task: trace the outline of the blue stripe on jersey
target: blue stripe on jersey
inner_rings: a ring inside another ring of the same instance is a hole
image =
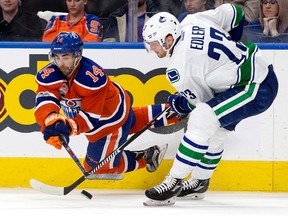
[[[165,109],[165,106],[162,104],[156,104],[151,106],[152,118],[156,118],[154,117],[156,116]],[[163,118],[159,119],[159,120],[155,122],[153,127],[158,127],[163,126],[165,125],[164,118]],[[153,119],[149,119],[150,122]]]
[[[59,15],[60,22],[61,21],[66,22],[67,21],[66,17],[68,16],[64,15]],[[57,17],[56,15],[55,19]]]
[[[234,13],[231,25],[231,29],[232,29],[238,26],[242,21],[244,14],[244,13],[241,7],[236,5],[231,4],[231,5],[233,9]]]
[[[109,118],[101,119],[102,118],[98,119],[92,118],[91,116],[87,115],[90,122],[93,122],[93,126],[94,125],[98,126],[88,132],[84,133],[87,135],[92,135],[98,132],[102,129],[116,124],[124,118],[125,114],[126,111],[127,113],[127,109],[125,99],[125,95],[122,88],[115,83],[112,83],[119,89],[120,95],[119,93],[120,100],[118,108],[115,114]],[[98,124],[95,124],[96,123]]]
[[[58,106],[60,110],[60,101],[49,93],[48,95],[48,92],[39,92],[36,97],[35,110],[42,106],[41,102],[45,102],[45,106],[46,105],[50,103],[52,103]]]
[[[235,25],[236,15],[237,14],[236,11],[235,7],[231,4],[233,11],[234,11],[233,16],[230,27],[230,29],[233,29]]]

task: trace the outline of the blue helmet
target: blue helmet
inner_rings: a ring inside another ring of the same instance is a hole
[[[83,43],[80,37],[77,33],[73,32],[60,32],[53,41],[51,47],[51,53],[53,57],[56,54],[73,53],[74,56],[77,57],[77,53],[80,52],[81,52],[82,55],[83,45]]]

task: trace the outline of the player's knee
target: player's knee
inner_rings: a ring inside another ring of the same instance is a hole
[[[226,137],[229,132],[224,128],[219,128],[216,132],[209,140],[209,150],[214,153],[218,152],[223,151],[224,147],[224,142]]]
[[[220,123],[215,113],[211,107],[208,104],[204,103],[198,103],[195,108],[191,113],[189,117],[188,123],[187,130],[194,134],[195,134],[199,137],[203,137],[203,139],[207,140],[214,135],[216,131],[220,128]]]

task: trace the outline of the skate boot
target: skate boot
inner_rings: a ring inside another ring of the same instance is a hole
[[[152,188],[145,191],[145,195],[149,198],[147,201],[143,202],[143,205],[148,206],[163,206],[172,205],[175,203],[176,197],[181,191],[182,179],[173,178],[170,174],[168,174],[162,183]]]
[[[184,181],[182,185],[182,188],[180,194],[176,197],[179,199],[185,199],[196,200],[203,199],[204,197],[205,192],[208,190],[209,184],[210,179],[201,180],[197,179],[190,178],[190,179]]]
[[[156,145],[149,148],[145,150],[141,151],[134,151],[132,152],[136,154],[135,158],[137,159],[144,158],[146,161],[146,167],[147,171],[152,172],[156,171],[163,159],[168,147],[168,144],[167,144],[160,146],[160,147]]]

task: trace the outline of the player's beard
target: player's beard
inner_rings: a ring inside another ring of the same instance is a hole
[[[67,66],[65,67],[66,66],[59,67],[60,70],[63,74],[64,75],[69,79],[73,73],[74,71],[78,66],[82,58],[82,56],[78,57],[77,57],[74,62],[72,66],[68,67]]]
[[[61,67],[59,68],[63,74],[64,75],[67,77],[69,77],[69,74],[70,76],[74,69],[74,66],[68,67],[62,66],[64,67]]]

